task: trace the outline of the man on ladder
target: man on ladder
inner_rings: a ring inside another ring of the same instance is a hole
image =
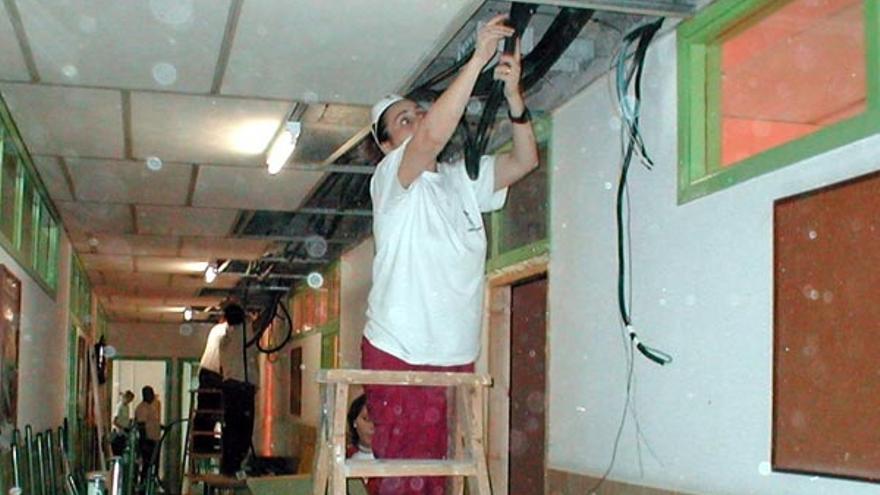
[[[198,406],[193,421],[192,432],[213,432],[218,416],[210,411],[223,410],[222,441],[219,446],[212,435],[192,435],[192,453],[213,453],[222,448],[220,471],[222,475],[235,476],[240,469],[249,449],[254,426],[256,383],[258,372],[255,354],[246,347],[245,312],[238,303],[229,303],[224,307],[222,321],[211,329],[200,364],[199,379]]]

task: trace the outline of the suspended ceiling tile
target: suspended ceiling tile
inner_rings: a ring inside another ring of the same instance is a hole
[[[29,150],[33,154],[61,155],[70,157],[83,156],[95,156],[111,158],[123,158],[122,110],[121,97],[119,91],[1,83],[0,89]]]
[[[149,287],[141,286],[101,285],[95,287],[96,293],[104,297],[115,296],[156,298],[177,297],[193,297],[197,296],[198,289],[161,286]]]
[[[46,187],[51,198],[55,201],[71,201],[73,198],[62,168],[63,166],[60,159],[56,157],[44,156],[34,156],[33,158],[37,171]]]
[[[202,166],[200,170],[193,198],[193,204],[198,206],[263,210],[295,210],[324,174],[319,172],[306,172],[287,169],[272,177],[265,169],[215,166]]]
[[[18,39],[12,25],[5,2],[0,2],[0,47],[4,47],[0,52],[0,78],[7,80],[24,81],[30,80],[30,76],[26,67]]]
[[[266,0],[259,2],[244,2],[221,92],[228,94],[244,94],[288,98],[309,102],[343,102],[370,105],[383,95],[399,89],[482,3],[477,0],[388,0],[381,2],[366,0],[299,0],[294,8],[287,0]],[[288,11],[295,9],[295,15],[278,15]]]
[[[159,306],[164,304],[162,297],[147,297],[120,295],[110,296],[110,306],[117,309],[138,309],[144,306]]]
[[[111,313],[114,320],[121,321],[138,321],[140,316],[135,307],[127,308],[115,308],[111,309],[112,307],[108,305],[108,309]]]
[[[83,233],[131,234],[133,230],[131,208],[127,205],[100,204],[96,203],[64,202],[55,202],[61,214],[63,223],[69,231]]]
[[[107,285],[135,290],[139,288],[166,288],[170,286],[170,277],[168,274],[148,273],[133,273],[101,272]]]
[[[208,260],[201,258],[156,257],[146,256],[139,256],[135,258],[135,266],[138,272],[149,273],[189,273],[202,274],[208,266]]]
[[[164,163],[159,171],[151,171],[142,161],[128,161],[70,158],[66,160],[78,199],[83,201],[169,205],[183,206],[186,202],[192,171],[192,165],[176,163]]]
[[[254,239],[220,238],[191,237],[183,239],[180,255],[188,257],[195,257],[205,259],[236,259],[249,260],[256,259],[262,256],[272,243],[265,241]]]
[[[150,236],[95,234],[90,238],[74,241],[74,246],[78,252],[93,252],[99,254],[110,254],[136,256],[140,255],[153,256],[176,256],[179,245],[179,239],[174,237]]]
[[[162,323],[182,323],[186,320],[184,320],[182,312],[166,312],[164,313],[159,313],[155,315],[158,321]]]
[[[228,209],[196,208],[183,208],[160,206],[140,206],[136,206],[138,229],[138,234],[174,236],[211,236],[222,237],[229,234],[237,217],[237,211]]]
[[[218,305],[222,301],[222,297],[179,297],[175,296],[165,298],[164,304],[171,306],[200,306],[198,307]]]
[[[266,149],[292,107],[291,103],[283,102],[177,95],[154,93],[133,93],[132,98],[132,128],[133,154],[137,157],[157,156],[165,161],[211,163],[262,166]]]
[[[177,287],[207,288],[220,289],[229,289],[235,287],[241,277],[232,275],[220,274],[215,281],[211,284],[206,283],[203,276],[199,275],[192,275],[176,274],[172,276],[171,285]]]
[[[229,0],[160,0],[125,2],[114,0],[73,0],[61,2],[18,2],[24,27],[42,80],[52,83],[166,90],[188,92],[208,92],[211,88],[215,67],[225,29]]]
[[[97,254],[85,253],[80,255],[81,260],[88,269],[101,271],[132,272],[133,268],[132,257],[121,255],[103,255]]]
[[[365,105],[361,106],[334,104],[329,105],[321,105],[321,111],[315,122],[319,124],[359,128],[362,128],[370,125],[370,106]]]

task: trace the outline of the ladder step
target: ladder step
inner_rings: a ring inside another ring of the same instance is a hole
[[[221,488],[240,488],[248,486],[246,480],[240,480],[235,477],[209,473],[205,473],[203,474],[187,474],[186,476],[194,483],[204,483],[210,486]]]
[[[205,430],[206,431],[191,431],[190,436],[209,437],[215,437],[220,438],[220,435],[216,433],[212,430],[213,431],[209,431]]]
[[[190,392],[192,394],[198,393],[207,394],[222,394],[222,389],[212,388],[201,388],[199,389],[191,389]]]
[[[204,414],[209,415],[218,414],[222,414],[225,412],[221,409],[194,409],[193,412],[197,414]]]
[[[478,473],[475,462],[471,460],[394,460],[345,460],[345,469],[346,477],[388,477],[411,476],[474,476]]]
[[[220,452],[204,453],[198,452],[190,452],[190,457],[195,459],[212,458],[220,458],[223,454]]]

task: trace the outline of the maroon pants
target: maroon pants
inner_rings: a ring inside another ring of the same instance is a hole
[[[375,427],[372,448],[375,457],[379,459],[440,459],[447,457],[447,412],[446,387],[391,386],[373,386],[365,387],[368,413]],[[365,337],[362,342],[362,369],[408,371],[474,372],[474,364],[446,367],[438,366],[412,365],[376,348]],[[446,479],[442,477],[411,477],[407,478],[384,478],[379,485],[379,495],[444,495]]]

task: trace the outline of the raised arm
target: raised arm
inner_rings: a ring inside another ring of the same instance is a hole
[[[538,157],[536,141],[530,119],[520,122],[512,121],[512,148],[510,152],[499,154],[496,158],[494,187],[496,191],[511,185],[520,179],[538,166]],[[511,116],[518,121],[527,111],[520,87],[521,67],[521,55],[518,42],[514,55],[504,55],[495,70],[495,78],[504,81],[504,92]]]
[[[514,30],[504,24],[506,16],[500,15],[495,17],[480,29],[473,55],[450,85],[440,96],[423,117],[404,153],[398,173],[398,178],[403,186],[407,187],[425,170],[435,171],[436,166],[436,158],[451,138],[463,114],[473,89],[482,69],[493,57],[496,52],[499,40],[514,34]]]

